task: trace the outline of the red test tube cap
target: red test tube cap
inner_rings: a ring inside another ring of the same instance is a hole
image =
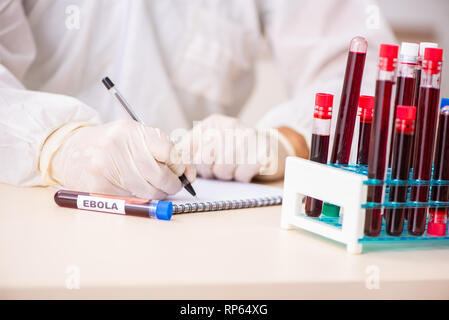
[[[327,108],[331,108],[333,105],[333,95],[331,94],[321,93],[317,93],[315,99],[315,105],[321,107]]]
[[[373,109],[374,107],[375,100],[374,96],[362,95],[359,98],[359,107],[363,109]]]
[[[374,96],[362,95],[359,98],[359,115],[361,120],[367,122],[367,121],[371,121],[373,119],[373,115],[375,99]]]
[[[416,119],[416,107],[414,106],[410,106],[398,105],[397,107],[396,118],[400,120],[412,121]]]
[[[379,52],[379,68],[382,70],[390,72],[395,70],[395,60],[396,60],[398,56],[399,46],[390,44],[381,44]]]
[[[396,59],[398,56],[399,47],[398,45],[386,44],[381,44],[380,46],[379,57],[387,58],[392,59]]]
[[[331,119],[332,115],[333,98],[332,94],[321,93],[317,93],[315,97],[315,103],[314,118],[325,119]]]
[[[441,67],[443,55],[443,49],[439,48],[426,48],[425,51],[422,66],[423,71],[429,74],[436,74],[440,72],[441,72]]]
[[[444,209],[439,210],[437,209],[430,209],[428,220],[427,231],[427,233],[432,235],[439,236],[443,236],[446,234],[447,226],[447,211]]]
[[[441,62],[443,57],[443,49],[439,48],[426,48],[425,51],[424,56],[424,60],[429,60],[434,61]]]

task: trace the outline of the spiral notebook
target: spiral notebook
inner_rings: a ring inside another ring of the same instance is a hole
[[[198,179],[193,183],[198,199],[193,198],[185,189],[173,196],[170,196],[167,200],[173,203],[173,214],[213,211],[237,209],[278,205],[282,203],[282,188],[268,186],[249,183],[245,183],[226,181]]]

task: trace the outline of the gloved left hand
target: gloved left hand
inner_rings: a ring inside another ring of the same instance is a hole
[[[256,129],[247,127],[241,124],[237,119],[220,115],[212,115],[196,124],[193,129],[186,134],[177,145],[196,167],[198,173],[201,177],[209,179],[234,180],[244,182],[249,182],[256,176],[267,180],[276,179],[282,177],[284,169],[284,159],[293,153],[285,147],[285,140],[276,129]],[[280,138],[284,142],[280,144]]]
[[[174,194],[181,190],[182,184],[179,179],[180,175],[185,174],[189,182],[193,182],[196,175],[194,167],[187,163],[182,163],[179,158],[178,151],[165,133],[156,128],[149,127],[132,120],[118,120],[113,122],[95,126],[80,127],[70,133],[64,140],[52,157],[47,171],[42,172],[48,174],[51,179],[50,184],[59,184],[73,190],[120,195],[130,195],[142,198],[157,199],[163,199],[169,194]],[[46,143],[52,144],[52,140]]]

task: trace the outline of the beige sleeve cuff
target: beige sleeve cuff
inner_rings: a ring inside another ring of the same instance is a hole
[[[274,181],[283,178],[285,169],[285,159],[289,156],[296,156],[295,148],[289,140],[289,139],[278,130],[276,130],[276,135],[278,145],[277,152],[277,160],[276,158],[277,163],[276,172],[266,175],[260,174],[256,176],[256,180],[263,181]]]
[[[64,142],[67,137],[74,131],[79,128],[93,125],[92,123],[84,122],[72,122],[68,123],[57,129],[46,139],[42,148],[39,160],[39,168],[41,175],[42,183],[49,186],[54,185],[58,185],[58,182],[52,178],[51,171],[51,163],[54,156]]]
[[[278,140],[281,147],[284,148],[287,155],[288,156],[296,156],[296,153],[295,148],[288,138],[285,137],[282,133],[278,131]]]

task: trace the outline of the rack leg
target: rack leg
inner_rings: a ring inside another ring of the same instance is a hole
[[[281,228],[285,230],[291,230],[295,227],[294,226],[286,222],[282,221],[281,222]]]
[[[360,254],[362,253],[363,245],[357,242],[351,242],[347,244],[347,252],[353,254]]]

